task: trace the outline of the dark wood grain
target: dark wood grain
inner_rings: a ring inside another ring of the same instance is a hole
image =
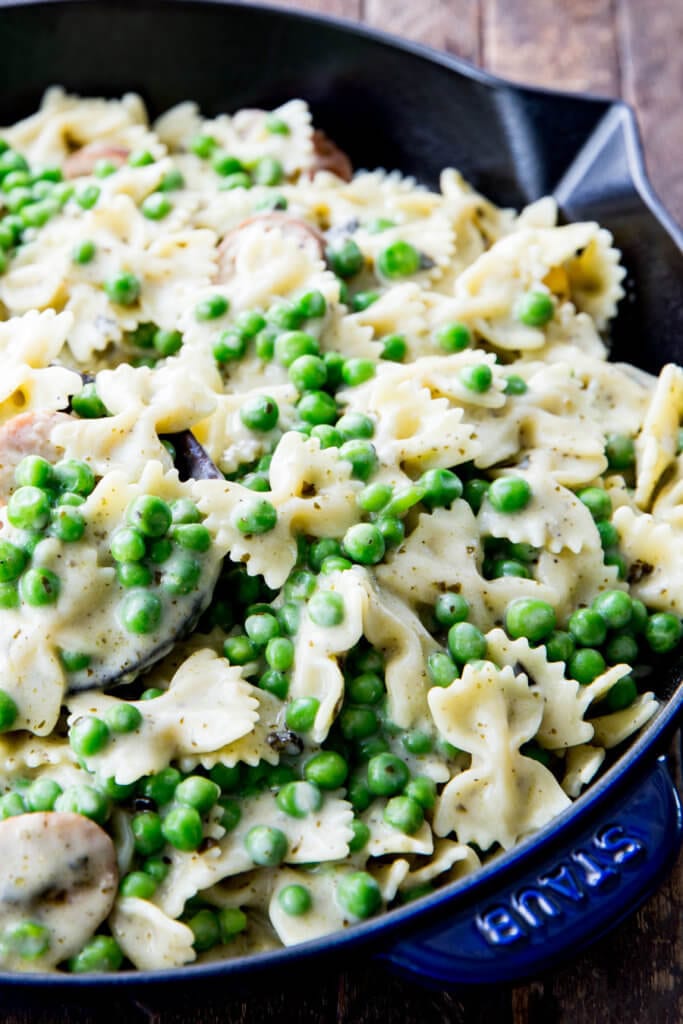
[[[227,991],[219,997],[203,997],[195,991],[161,1014],[153,1007],[114,997],[106,1011],[74,1005],[27,1011],[0,1010],[2,1024],[226,1024],[258,1024],[270,1020],[286,1024],[494,1024],[681,1024],[683,1017],[683,857],[651,900],[612,934],[562,968],[524,985],[465,990],[458,993],[426,992],[371,963],[337,975],[328,973],[259,992],[246,1002]],[[356,20],[449,51],[513,79],[546,86],[621,95],[636,107],[643,133],[648,166],[655,185],[672,214],[683,222],[683,0],[301,0],[296,5],[270,0],[285,8],[293,6]]]

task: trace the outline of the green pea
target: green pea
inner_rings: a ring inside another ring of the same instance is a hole
[[[341,594],[330,591],[323,591],[313,595],[309,603],[308,610],[311,621],[319,626],[328,628],[340,625],[344,621],[345,613],[344,600]]]
[[[286,858],[288,847],[288,841],[286,835],[279,829],[264,825],[258,825],[251,828],[245,838],[244,842],[247,852],[256,865],[268,867],[276,867]]]
[[[141,204],[141,211],[147,219],[158,221],[164,219],[171,211],[173,206],[164,192],[154,192],[146,197]]]
[[[418,801],[407,795],[393,797],[388,801],[383,813],[384,822],[407,834],[411,835],[418,831],[424,820],[424,809]]]
[[[375,705],[385,696],[385,687],[382,679],[376,672],[366,672],[348,679],[346,686],[346,691],[350,701],[357,704]]]
[[[302,324],[305,318],[301,310],[296,304],[288,300],[276,303],[267,313],[267,319],[273,327],[286,331],[297,331]]]
[[[43,227],[59,210],[59,204],[53,198],[46,198],[41,200],[23,205],[20,212],[21,219],[27,227]]]
[[[110,706],[104,713],[104,720],[111,731],[118,734],[125,734],[136,731],[142,724],[143,720],[143,716],[137,707],[133,704],[124,701],[120,701],[115,704]]]
[[[347,798],[354,809],[355,813],[361,813],[368,808],[374,799],[368,787],[366,778],[359,775],[351,779],[347,788]]]
[[[194,938],[193,947],[198,952],[203,952],[208,950],[219,943],[221,939],[221,933],[217,915],[207,908],[202,908],[187,921],[188,927],[192,930]]]
[[[297,357],[289,366],[288,374],[291,381],[299,392],[313,391],[321,389],[325,385],[327,378],[327,368],[324,360],[317,356],[308,354]]]
[[[218,339],[212,350],[215,360],[219,363],[223,363],[235,361],[242,359],[246,353],[247,347],[247,340],[236,332],[232,331],[224,331],[218,337]]]
[[[258,160],[254,169],[253,174],[254,182],[259,185],[268,186],[272,187],[281,183],[284,177],[284,170],[280,161],[273,157],[265,156]]]
[[[77,245],[72,251],[72,262],[79,265],[84,265],[90,263],[94,259],[96,252],[96,248],[95,243],[90,240],[85,240]]]
[[[610,689],[605,698],[605,703],[609,711],[614,712],[620,711],[628,707],[633,703],[637,696],[637,686],[631,675],[627,675],[618,680]]]
[[[458,675],[458,670],[452,659],[444,652],[438,651],[429,655],[427,663],[428,674],[433,685],[442,687],[446,687],[450,685]]]
[[[290,134],[290,128],[286,121],[279,117],[274,113],[269,113],[266,118],[265,123],[266,130],[271,134],[277,134],[286,136]]]
[[[513,514],[526,508],[532,497],[532,492],[529,484],[524,478],[515,476],[504,476],[498,478],[491,483],[487,493],[488,499],[495,511],[506,514]]]
[[[37,960],[48,951],[50,944],[50,934],[48,928],[37,922],[25,920],[10,925],[3,930],[0,942],[4,949],[24,960]]]
[[[619,551],[612,549],[604,551],[604,564],[610,566],[615,566],[617,570],[618,579],[622,580],[626,579],[628,568],[625,560],[623,556]]]
[[[227,832],[233,831],[237,826],[241,819],[241,811],[240,806],[235,800],[224,797],[217,802],[222,811],[220,819],[220,823]]]
[[[588,608],[583,608],[575,611],[571,616],[568,623],[568,628],[576,643],[585,647],[599,646],[604,643],[607,631],[607,626],[605,621],[598,612]]]
[[[367,772],[368,787],[373,795],[380,796],[393,796],[402,792],[409,781],[410,774],[405,762],[395,755],[390,753],[381,753],[370,759],[368,763]]]
[[[597,521],[609,519],[612,513],[612,502],[608,493],[603,489],[596,487],[589,487],[577,492],[577,496],[582,503],[588,508],[593,518]]]
[[[21,795],[17,792],[11,792],[3,795],[0,799],[0,820],[6,820],[7,818],[21,815],[25,813],[27,809],[26,803]]]
[[[258,657],[258,651],[256,647],[247,635],[237,635],[227,638],[224,642],[223,649],[224,655],[232,665],[245,665],[252,661]]]
[[[143,590],[133,589],[122,600],[118,609],[118,616],[123,627],[128,632],[140,635],[146,635],[155,632],[161,622],[162,614],[162,605],[158,595]]]
[[[115,567],[116,571],[117,579],[121,586],[126,588],[141,587],[148,587],[152,582],[153,577],[151,569],[146,565],[138,561],[130,561],[126,562],[118,562]]]
[[[141,283],[138,277],[130,272],[121,272],[105,280],[104,289],[107,296],[112,303],[124,306],[131,306],[135,304],[140,296],[141,288]]]
[[[645,631],[645,638],[650,648],[654,653],[661,654],[668,653],[676,648],[681,638],[682,628],[680,619],[671,613],[659,612],[650,615]]]
[[[84,385],[80,393],[71,397],[71,407],[73,412],[80,417],[88,419],[106,417],[109,413],[104,404],[97,394],[96,386],[93,382]]]
[[[195,851],[203,839],[203,832],[201,818],[198,811],[194,807],[180,806],[171,809],[162,821],[162,833],[164,837],[174,848],[186,852]]]
[[[445,627],[449,627],[456,623],[466,620],[470,612],[470,608],[468,602],[461,594],[452,592],[447,592],[440,595],[435,602],[434,613],[437,622]]]
[[[534,599],[520,598],[513,601],[508,605],[505,616],[505,627],[510,637],[514,639],[524,637],[533,643],[543,642],[556,628],[556,614],[552,606],[546,602]]]
[[[546,655],[549,661],[554,662],[568,662],[574,652],[575,648],[574,640],[570,633],[558,630],[554,630],[549,635],[545,641],[546,651]]]
[[[201,514],[194,502],[186,498],[179,498],[170,502],[171,516],[173,525],[182,525],[198,523],[201,521]]]
[[[338,556],[341,552],[341,545],[339,541],[333,538],[322,538],[312,542],[309,551],[309,564],[314,571],[319,572],[325,559],[330,556]]]
[[[476,478],[468,480],[464,485],[463,490],[463,498],[470,506],[475,516],[479,511],[484,499],[488,492],[490,487],[489,481]]]
[[[381,534],[387,548],[399,546],[403,541],[405,534],[405,528],[403,522],[399,519],[395,517],[387,515],[382,515],[376,520],[375,525]]]
[[[353,567],[352,563],[347,559],[340,556],[329,556],[324,559],[320,570],[321,574],[326,575],[336,572],[345,571]]]
[[[265,658],[270,668],[280,673],[286,672],[292,667],[294,660],[294,646],[291,640],[286,637],[273,637],[266,643]]]
[[[258,647],[265,647],[270,640],[280,635],[280,625],[275,615],[268,613],[250,614],[245,621],[245,629],[246,633],[252,642]]]
[[[315,698],[311,697],[303,697],[296,699],[289,704],[286,711],[285,721],[288,728],[298,732],[309,732],[314,725],[316,716],[320,706],[320,702]]]
[[[379,726],[376,713],[368,707],[356,707],[351,705],[343,708],[338,719],[341,732],[345,739],[352,740],[361,740],[367,738],[377,732]]]
[[[170,865],[163,857],[157,856],[151,856],[146,858],[143,864],[143,869],[146,874],[153,878],[157,885],[164,881],[167,876],[170,869]]]
[[[26,551],[6,540],[0,538],[0,582],[5,582],[12,581],[18,578],[25,568],[28,561],[28,556]]]
[[[619,590],[609,590],[601,593],[594,600],[592,605],[593,611],[603,619],[607,627],[611,629],[617,629],[625,626],[630,622],[632,614],[632,600],[627,592]]]
[[[518,321],[530,327],[541,327],[548,323],[554,316],[554,304],[550,295],[541,291],[531,291],[522,295],[516,303],[514,312]]]
[[[576,651],[569,660],[568,664],[569,676],[583,685],[587,685],[606,670],[606,663],[601,653],[593,648],[585,647]]]
[[[335,399],[324,391],[318,390],[312,390],[306,392],[300,399],[297,405],[298,414],[304,422],[312,425],[325,424],[333,424],[337,417],[337,407]]]
[[[389,484],[373,483],[364,488],[356,497],[356,501],[360,510],[372,513],[376,512],[385,507],[392,497],[393,489]]]
[[[305,570],[299,570],[291,573],[284,587],[284,596],[289,601],[304,601],[309,599],[313,594],[316,588],[316,579],[313,574]]]
[[[176,789],[182,778],[181,773],[175,768],[170,766],[158,772],[145,778],[140,784],[142,795],[152,800],[159,806],[169,803],[173,798]]]
[[[25,187],[31,185],[31,176],[26,170],[16,170],[8,173],[3,177],[1,187],[3,192],[9,192],[18,187]]]
[[[290,602],[286,602],[276,611],[277,618],[283,632],[289,636],[295,635],[298,630],[300,615],[300,609],[297,604]],[[293,646],[292,648],[292,659],[293,657]]]
[[[166,562],[173,552],[173,545],[168,536],[156,539],[150,539],[146,544],[146,548],[149,559],[154,565],[160,565]],[[176,543],[183,547],[192,549],[192,535],[187,535],[182,532],[182,528],[171,527],[171,532]],[[210,536],[207,541],[201,534],[202,538],[200,543],[206,545],[203,550],[207,550],[210,545]],[[178,537],[177,532],[181,532],[181,538]],[[190,524],[192,529],[193,524]]]
[[[307,781],[291,781],[282,786],[276,797],[277,806],[289,816],[297,818],[305,818],[308,814],[316,812],[322,807],[323,799],[320,786],[314,782],[306,780]]]
[[[133,500],[126,513],[127,521],[143,535],[150,538],[157,538],[165,535],[172,523],[172,512],[168,503],[159,497],[152,495],[141,495]]]
[[[116,172],[118,168],[111,160],[105,158],[97,160],[94,166],[93,171],[94,176],[102,179],[110,176]]]
[[[144,690],[140,695],[140,701],[152,700],[164,695],[165,691],[160,688],[152,687]]]
[[[59,597],[61,585],[59,578],[56,574],[45,568],[40,567],[28,569],[20,578],[19,591],[21,599],[29,606],[40,607],[56,603]]]
[[[253,183],[252,179],[248,173],[244,171],[240,171],[225,176],[219,187],[219,191],[226,191],[239,188],[250,189]]]
[[[157,883],[154,878],[142,871],[132,871],[122,879],[119,886],[119,891],[122,897],[127,898],[134,898],[148,900],[152,897],[157,887]]]
[[[349,238],[328,246],[325,252],[326,261],[331,270],[340,278],[347,279],[356,275],[364,267],[364,259],[362,251],[353,239]]]
[[[88,210],[93,208],[96,204],[100,196],[102,190],[96,185],[92,184],[85,187],[76,197],[76,201],[81,208]]]
[[[493,373],[490,366],[484,363],[466,366],[462,368],[459,373],[459,378],[464,387],[473,392],[478,393],[485,393],[491,388],[493,381]]]
[[[271,503],[264,499],[256,499],[250,502],[244,502],[237,511],[234,523],[238,530],[245,535],[255,534],[259,535],[269,532],[274,529],[277,523],[277,511]]]
[[[99,935],[89,941],[78,954],[68,960],[68,968],[71,973],[114,972],[120,968],[123,962],[124,956],[116,941],[111,936]]]
[[[296,305],[296,309],[305,320],[322,318],[326,314],[327,308],[327,302],[323,294],[318,289],[304,294],[298,299]]]
[[[19,607],[19,593],[15,582],[0,582],[0,609],[15,609]]]
[[[303,885],[297,884],[291,884],[282,888],[278,894],[278,901],[284,912],[291,916],[301,916],[308,912],[312,906],[312,897],[309,889]]]
[[[447,352],[460,352],[469,347],[472,341],[472,334],[468,326],[462,323],[454,322],[443,326],[436,331],[435,340],[440,347]]]
[[[352,308],[354,312],[361,312],[368,308],[378,300],[380,296],[379,292],[372,290],[358,292],[354,295],[351,302]]]
[[[86,716],[77,720],[71,728],[69,734],[69,742],[71,747],[79,757],[87,758],[99,754],[110,741],[110,731],[106,722],[95,716]]]
[[[462,484],[457,475],[446,469],[431,469],[424,473],[420,479],[419,484],[423,491],[422,501],[431,509],[438,507],[450,507],[453,501],[457,499],[462,495],[463,489]]]
[[[101,784],[101,788],[104,795],[111,800],[119,803],[124,802],[131,798],[135,790],[135,783],[125,784],[121,784],[117,783],[115,777],[109,777],[102,780]]]
[[[166,358],[175,355],[181,348],[183,344],[183,338],[180,332],[175,330],[164,330],[160,329],[155,332],[153,342],[154,348],[161,358]]]
[[[432,779],[425,776],[417,776],[409,781],[404,791],[405,795],[418,802],[422,808],[426,810],[433,808],[436,802],[437,791],[436,784]]]
[[[402,362],[405,358],[408,348],[406,340],[404,336],[398,334],[394,334],[382,339],[383,349],[382,348],[381,358],[388,361],[397,362]]]
[[[393,280],[413,275],[421,268],[422,260],[420,252],[411,244],[401,240],[396,240],[379,253],[376,264],[377,270],[382,276]]]
[[[222,317],[229,310],[229,303],[227,298],[220,294],[215,294],[198,303],[195,307],[194,313],[197,321],[204,322]]]
[[[272,397],[263,394],[252,396],[245,401],[240,409],[240,418],[243,424],[249,429],[260,432],[266,432],[272,430],[277,424],[279,416],[279,407]]]
[[[448,630],[448,644],[449,650],[455,662],[463,665],[469,661],[482,659],[486,657],[487,643],[484,634],[473,624],[466,622],[457,622]]]
[[[80,784],[68,787],[57,798],[54,805],[54,810],[58,812],[68,812],[80,814],[91,819],[100,825],[104,824],[109,812],[109,806],[108,801],[104,793],[92,786]]]
[[[370,918],[380,907],[382,900],[380,888],[374,878],[366,872],[358,871],[346,875],[340,879],[337,890],[337,901],[342,909],[353,916],[362,919]]]
[[[615,526],[607,520],[602,520],[596,523],[596,527],[600,537],[601,543],[604,548],[609,548],[614,547],[618,544],[619,538],[618,532]]]
[[[7,518],[12,525],[21,529],[34,530],[41,530],[48,524],[50,516],[50,502],[47,493],[39,487],[31,486],[23,486],[14,491],[7,504]]]
[[[244,167],[240,160],[235,157],[223,152],[219,152],[212,156],[212,166],[215,172],[223,177],[227,177],[237,173],[244,172]]]
[[[209,770],[209,776],[213,782],[217,784],[222,791],[229,792],[233,791],[238,787],[240,778],[240,768],[239,763],[232,766],[219,762]]]
[[[237,935],[244,931],[247,927],[247,918],[242,909],[227,907],[220,910],[218,914],[218,918],[221,940],[224,944],[230,941]]]
[[[418,756],[426,754],[430,752],[433,746],[432,738],[429,734],[419,730],[412,730],[402,735],[402,744],[407,752]]]
[[[343,365],[341,374],[343,383],[348,387],[353,387],[358,386],[375,376],[375,364],[371,359],[353,357],[346,360]]]
[[[270,669],[261,675],[258,681],[258,686],[282,700],[286,699],[289,687],[289,681],[283,672],[274,669]]]
[[[314,755],[304,764],[304,776],[307,781],[314,784],[323,790],[335,790],[343,785],[347,777],[349,770],[347,762],[341,754],[331,750],[326,750]]]
[[[385,543],[382,534],[375,525],[368,523],[359,523],[350,527],[345,533],[342,544],[345,554],[354,561],[364,565],[375,565],[383,559],[385,552]]]
[[[644,632],[647,625],[648,617],[648,613],[646,607],[642,601],[637,599],[632,599],[632,614],[629,626],[630,630],[634,633],[639,634]]]
[[[375,426],[373,420],[365,414],[354,412],[349,412],[342,416],[336,423],[336,428],[340,435],[343,441],[358,439],[370,440],[373,436],[375,431]]]
[[[211,809],[220,795],[220,787],[214,782],[202,776],[189,776],[179,783],[175,791],[174,798],[179,803],[194,808],[200,813],[205,813]]]
[[[612,434],[607,437],[605,453],[608,460],[608,465],[611,470],[618,471],[628,470],[634,466],[635,462],[635,447],[633,439],[625,435],[617,434]]]
[[[639,650],[637,640],[629,633],[616,634],[609,638],[605,646],[604,651],[606,658],[611,664],[622,663],[632,664],[637,660]]]
[[[56,801],[58,797],[62,792],[62,787],[54,780],[47,778],[38,778],[32,782],[26,791],[25,796],[25,800],[28,810],[33,812],[48,811],[53,810]]]
[[[518,375],[512,374],[507,377],[504,392],[507,396],[519,396],[526,393],[528,389],[526,381]]]

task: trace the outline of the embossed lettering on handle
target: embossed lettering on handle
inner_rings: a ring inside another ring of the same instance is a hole
[[[589,899],[592,891],[615,883],[620,871],[636,859],[640,860],[647,855],[646,845],[642,839],[620,824],[613,824],[603,828],[587,843],[568,852],[559,863],[537,877],[534,884],[527,885],[512,894],[508,900],[496,904],[476,915],[475,923],[482,936],[491,946],[505,946],[527,940],[532,933],[543,928],[548,920],[563,916],[566,908]]]

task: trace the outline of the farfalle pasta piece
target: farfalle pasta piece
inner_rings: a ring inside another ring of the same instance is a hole
[[[648,510],[655,490],[664,473],[673,463],[678,453],[678,430],[683,414],[683,369],[673,364],[669,364],[663,368],[656,385],[639,434],[636,440],[636,482],[635,501],[641,509]]]
[[[481,861],[474,849],[470,846],[447,839],[439,839],[435,842],[433,852],[428,862],[423,864],[418,859],[414,860],[410,871],[406,873],[400,884],[401,890],[407,892],[439,878],[441,883],[459,880],[477,870],[481,865]]]
[[[170,916],[175,917],[180,914],[187,899],[223,879],[253,869],[253,862],[243,841],[252,827],[264,824],[281,830],[287,838],[287,852],[284,858],[285,864],[302,864],[343,859],[348,854],[348,844],[353,835],[350,825],[353,815],[351,805],[334,794],[327,794],[319,810],[310,812],[305,818],[295,818],[279,809],[271,792],[242,800],[240,820],[236,827],[213,846],[204,852],[185,853],[174,849],[168,853],[171,863],[170,870],[154,896],[154,901]]]
[[[524,676],[516,676],[509,665],[500,670],[487,661],[478,667],[466,664],[461,678],[446,689],[432,688],[428,700],[437,726],[449,742],[472,754],[472,767],[453,777],[437,800],[433,825],[436,835],[444,837],[454,832],[460,842],[474,842],[484,851],[496,842],[506,849],[553,818],[570,803],[550,771],[538,762],[521,754],[520,747],[536,735],[543,713],[543,701],[540,693],[531,691]]]
[[[101,779],[115,778],[122,786],[160,770],[172,759],[188,756],[197,757],[204,753],[220,749],[251,732],[257,720],[258,705],[251,692],[252,688],[242,678],[241,670],[209,651],[197,651],[179,669],[166,692],[152,701],[131,702],[141,714],[141,723],[134,732],[112,735],[109,742],[101,752],[85,759],[88,769]],[[86,714],[99,716],[119,703],[117,698],[101,693],[90,693],[71,697],[68,702],[70,725]]]
[[[387,823],[384,818],[386,800],[374,800],[370,807],[360,815],[360,820],[368,827],[370,835],[363,853],[370,857],[379,857],[391,854],[431,854],[433,850],[433,840],[432,829],[427,821],[423,821],[418,830],[409,834]]]
[[[590,783],[604,762],[605,756],[604,748],[588,744],[574,747],[567,751],[565,762],[565,772],[561,784],[563,789],[571,799],[575,799],[579,796],[583,788]]]
[[[271,897],[268,909],[270,919],[281,942],[287,946],[325,935],[338,930],[349,924],[349,914],[340,905],[336,898],[339,881],[349,873],[349,869],[342,866],[323,866],[315,872],[303,872],[288,868],[279,873],[279,877]],[[279,898],[280,893],[286,885],[305,885],[311,896],[311,908],[305,915],[295,916],[287,913],[283,910]]]
[[[683,583],[679,569],[683,555],[683,540],[668,522],[659,522],[649,513],[636,513],[625,505],[616,510],[612,520],[619,534],[619,547],[629,567],[630,591],[650,608],[662,611],[670,611],[683,617]]]
[[[274,452],[269,472],[271,490],[257,496],[242,484],[217,481],[199,481],[195,485],[201,508],[207,517],[206,525],[216,536],[218,545],[235,561],[244,562],[250,575],[261,573],[270,587],[281,587],[295,563],[297,551],[295,533],[302,533],[314,536],[342,535],[356,519],[355,495],[362,485],[351,479],[351,465],[339,457],[336,448],[321,449],[317,439],[306,439],[291,430],[282,438]],[[274,528],[263,534],[246,535],[239,530],[235,520],[258,499],[270,501],[278,514]]]
[[[109,924],[113,935],[125,956],[140,970],[158,970],[182,966],[195,960],[194,935],[189,926],[168,916],[157,906],[147,900],[134,897],[119,897],[109,918]]]

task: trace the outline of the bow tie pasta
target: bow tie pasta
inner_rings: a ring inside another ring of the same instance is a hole
[[[26,971],[148,970],[245,955],[322,936],[459,880],[547,824],[570,804],[660,706],[651,686],[659,662],[679,646],[683,610],[683,369],[667,365],[658,379],[608,358],[607,328],[623,294],[620,256],[608,231],[593,222],[558,226],[555,202],[545,197],[521,212],[498,208],[450,169],[434,191],[395,171],[353,172],[348,156],[317,129],[303,100],[206,119],[193,102],[182,103],[150,126],[141,99],[83,100],[53,88],[37,113],[0,134],[0,852],[9,866],[0,888],[0,967]]]

